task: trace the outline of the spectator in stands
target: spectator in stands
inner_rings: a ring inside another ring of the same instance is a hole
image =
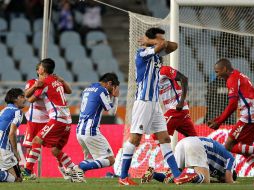
[[[70,3],[68,1],[64,1],[61,7],[61,10],[59,18],[59,23],[58,28],[60,32],[62,32],[68,30],[73,30],[74,28],[74,22],[73,15],[72,15]]]
[[[101,13],[102,15],[102,7],[97,4],[97,3],[92,1],[88,1],[87,3],[86,1],[85,8],[83,18],[83,26],[81,28],[81,33],[84,35],[91,30],[102,30]]]
[[[44,0],[26,0],[26,4],[27,12],[28,17],[32,20],[34,20],[38,18],[42,18],[43,16]]]

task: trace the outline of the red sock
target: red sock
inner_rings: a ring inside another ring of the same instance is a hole
[[[238,143],[240,144],[236,144],[231,150],[232,153],[235,153],[245,155],[250,155],[254,154],[254,146],[252,146],[244,144]]]
[[[30,151],[28,156],[27,159],[26,166],[25,168],[31,171],[32,173],[34,165],[38,158],[41,152],[41,145],[36,143],[33,143],[31,151]]]
[[[57,157],[58,163],[59,161],[59,167],[60,165],[60,164],[66,168],[71,168],[76,165],[72,162],[72,161],[70,157],[66,154],[62,152],[61,151]]]

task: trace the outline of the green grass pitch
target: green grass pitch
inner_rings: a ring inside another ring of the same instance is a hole
[[[91,178],[87,179],[87,183],[71,183],[59,178],[45,178],[41,179],[37,179],[36,181],[25,181],[22,183],[0,183],[0,190],[91,190],[111,190],[122,189],[127,190],[131,189],[156,190],[191,190],[195,189],[200,190],[241,190],[254,190],[254,178],[239,178],[237,184],[220,184],[216,183],[208,184],[186,184],[178,186],[174,184],[166,184],[154,182],[147,184],[141,184],[138,186],[122,186],[118,185],[116,178],[112,179],[102,178]],[[138,178],[136,181],[139,182]]]

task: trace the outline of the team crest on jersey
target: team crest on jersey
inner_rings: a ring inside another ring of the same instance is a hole
[[[141,130],[143,130],[143,125],[140,125],[139,128]]]
[[[233,135],[235,138],[236,139],[237,139],[241,132],[243,128],[243,126],[239,126],[233,133]]]
[[[70,126],[66,126],[65,131],[70,131],[71,126],[70,128]]]
[[[234,93],[234,88],[230,88],[228,93],[230,94]]]

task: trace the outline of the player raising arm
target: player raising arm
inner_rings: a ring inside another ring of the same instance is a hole
[[[197,134],[189,113],[189,108],[187,103],[185,99],[187,94],[188,84],[188,78],[178,71],[169,66],[162,66],[160,70],[160,78],[159,83],[160,91],[159,89],[160,94],[160,98],[164,106],[166,111],[164,115],[167,125],[167,131],[169,135],[173,136],[175,130],[181,133],[185,136],[197,136]],[[148,170],[144,174],[141,179],[141,183],[146,183],[150,181],[152,177],[154,170],[154,166],[149,166]],[[155,135],[152,135],[152,138],[158,143]],[[181,81],[179,86],[178,81]]]
[[[221,59],[215,64],[214,69],[217,77],[226,80],[226,84],[228,89],[228,93],[229,103],[222,114],[216,118],[208,122],[209,127],[213,129],[218,129],[221,124],[236,110],[239,105],[240,113],[240,119],[232,129],[229,134],[225,144],[226,149],[234,153],[246,155],[254,154],[254,147],[249,145],[253,145],[254,139],[254,88],[248,77],[242,73],[237,70],[233,68],[229,60],[225,59]]]
[[[155,134],[159,142],[162,153],[165,160],[171,169],[175,178],[181,177],[181,173],[178,168],[170,145],[170,139],[167,131],[165,118],[164,117],[158,100],[159,96],[159,73],[161,65],[160,56],[170,53],[177,49],[177,43],[166,41],[164,38],[165,31],[159,28],[149,28],[146,32],[144,37],[140,41],[142,47],[137,50],[135,62],[136,64],[136,78],[137,88],[136,97],[132,111],[132,120],[129,140],[123,145],[123,158],[121,171],[121,175],[119,179],[119,184],[124,185],[138,185],[128,177],[128,173],[135,148],[139,145],[143,134]],[[196,174],[187,174],[183,173],[183,175],[189,176],[182,182],[189,182]]]

